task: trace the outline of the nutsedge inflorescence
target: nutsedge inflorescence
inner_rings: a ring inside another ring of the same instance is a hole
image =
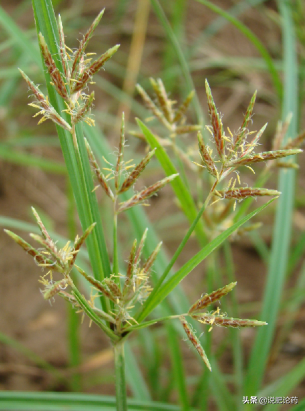
[[[155,148],[148,152],[137,165],[124,161],[124,150],[126,145],[124,115],[123,116],[116,163],[111,165],[105,158],[105,167],[100,166],[87,139],[84,144],[93,173],[102,189],[113,205],[113,241],[112,266],[110,274],[101,280],[93,277],[76,264],[77,256],[86,239],[94,229],[95,223],[89,226],[80,237],[76,237],[72,246],[69,241],[63,248],[59,248],[49,234],[37,213],[32,209],[42,235],[30,235],[41,247],[36,249],[20,237],[6,229],[7,234],[27,252],[41,268],[49,271],[38,280],[44,287],[42,291],[44,298],[50,300],[59,295],[69,302],[80,312],[84,313],[108,335],[114,344],[127,336],[137,324],[134,314],[136,305],[144,303],[150,296],[152,289],[150,278],[152,269],[161,247],[160,242],[145,260],[143,256],[147,230],[143,234],[139,244],[134,240],[123,274],[119,269],[117,240],[118,218],[121,213],[139,205],[147,205],[147,200],[167,184],[172,182],[179,174],[173,173],[138,192],[134,191],[135,184],[155,154]],[[185,114],[194,96],[193,90],[179,107],[175,108],[176,102],[169,98],[162,81],[151,79],[156,101],[152,100],[139,84],[137,90],[152,113],[165,128],[169,138],[159,138],[160,145],[171,146],[178,157],[193,168],[195,163],[198,176],[203,168],[210,174],[211,187],[202,209],[206,223],[206,232],[212,235],[231,214],[232,203],[251,197],[280,195],[278,191],[255,187],[242,187],[238,171],[243,166],[250,168],[254,163],[274,161],[280,167],[294,167],[293,163],[281,162],[282,158],[300,153],[299,147],[305,138],[304,134],[285,146],[280,147],[288,124],[279,127],[272,151],[258,153],[254,152],[265,129],[266,125],[253,135],[249,130],[256,94],[252,97],[240,127],[234,135],[229,131],[226,136],[220,114],[216,107],[208,82],[205,83],[211,125],[206,128],[212,137],[211,145],[206,142],[200,125],[188,124]],[[91,113],[95,93],[87,94],[87,87],[93,77],[116,52],[119,45],[112,47],[93,62],[93,53],[86,53],[86,47],[105,11],[102,11],[93,22],[75,51],[66,46],[61,19],[58,19],[59,41],[59,63],[52,55],[43,36],[39,33],[39,45],[52,85],[65,104],[64,115],[56,111],[49,100],[29,78],[21,72],[36,100],[29,104],[39,110],[34,116],[42,115],[40,123],[49,119],[70,133],[76,152],[78,148],[75,126],[82,121],[93,127],[94,123]],[[202,312],[207,307],[227,294],[235,287],[236,283],[232,283],[209,294],[203,296],[190,307],[189,312],[167,318],[179,318],[188,337],[210,370],[211,366],[199,341],[186,319],[188,317],[210,326],[233,327],[253,327],[267,324],[261,321],[231,318],[217,310],[213,312]],[[198,146],[195,157],[192,152],[183,152],[176,144],[176,136],[197,132]],[[89,282],[92,291],[89,300],[80,292],[72,278],[74,268]],[[209,215],[207,210],[216,210],[215,206],[206,208],[221,200],[229,200],[228,205],[222,207],[218,213]],[[94,301],[101,296],[106,300],[108,309],[102,309]],[[222,181],[233,172],[235,176],[225,186]],[[59,273],[64,277],[54,281],[53,273]],[[127,199],[126,194],[131,190],[132,194]],[[198,210],[203,204],[197,203]]]

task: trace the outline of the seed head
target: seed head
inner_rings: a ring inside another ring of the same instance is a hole
[[[122,193],[128,190],[136,181],[140,175],[144,170],[151,159],[155,153],[156,149],[154,149],[148,153],[144,158],[134,169],[127,177],[124,181],[118,193]]]
[[[244,188],[242,187],[238,187],[240,188],[236,188],[224,191],[219,190],[215,191],[215,194],[221,198],[226,199],[244,199],[249,197],[266,196],[278,196],[282,193],[276,190],[271,190],[263,188],[252,188],[248,187]]]
[[[199,150],[201,158],[207,170],[211,175],[217,179],[219,178],[218,171],[216,166],[211,156],[211,154],[208,148],[205,144],[203,140],[202,134],[199,131],[197,137],[198,135]]]
[[[98,15],[93,22],[80,42],[79,47],[75,54],[72,66],[71,75],[72,77],[76,71],[77,67],[89,41],[93,34],[102,17],[104,13],[105,9],[103,9]]]
[[[93,170],[99,182],[99,183],[107,195],[113,200],[114,200],[114,196],[111,189],[104,175],[100,169],[98,165],[92,150],[87,140],[85,138],[85,143],[90,163]]]
[[[204,324],[208,324],[213,325],[224,327],[241,328],[250,327],[254,327],[267,325],[267,323],[262,321],[247,319],[241,319],[225,317],[220,315],[208,314],[193,314],[192,317],[200,322]]]
[[[210,371],[212,371],[212,369],[210,363],[202,346],[199,340],[183,316],[182,315],[179,319],[181,323],[188,338],[197,351],[200,356],[203,360]]]
[[[206,93],[207,95],[209,112],[212,125],[214,139],[215,141],[216,148],[218,152],[220,158],[222,159],[224,155],[224,150],[223,127],[222,122],[221,120],[218,112],[216,108],[210,88],[207,80],[205,81]]]
[[[49,50],[46,42],[42,34],[40,32],[39,35],[39,43],[43,58],[48,71],[55,88],[58,94],[65,100],[69,100],[69,96],[64,81],[60,72],[57,68],[54,60]]]
[[[167,177],[143,190],[139,193],[135,195],[129,200],[121,204],[121,206],[118,211],[118,213],[119,213],[135,206],[142,203],[153,195],[155,194],[163,187],[179,175],[175,174],[168,177]]]
[[[205,295],[194,303],[189,310],[189,313],[195,313],[202,310],[211,304],[217,301],[224,296],[230,292],[236,286],[237,282],[233,282],[215,291],[210,294]]]
[[[72,89],[72,93],[76,93],[84,88],[91,77],[95,74],[103,67],[107,60],[108,60],[113,56],[120,46],[121,45],[116,45],[103,54],[100,58],[93,63],[87,68],[84,71],[79,77],[74,84],[75,84],[73,88]]]
[[[302,150],[298,149],[290,149],[286,150],[281,150],[265,152],[260,153],[243,157],[235,160],[233,160],[228,163],[227,162],[227,167],[235,167],[245,165],[250,165],[254,163],[265,161],[272,160],[285,157],[292,155],[294,155],[302,152]]]

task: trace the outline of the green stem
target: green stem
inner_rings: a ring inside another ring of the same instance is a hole
[[[117,215],[118,214],[114,213],[113,232],[113,269],[112,267],[113,274],[117,275],[119,271],[118,263],[118,259],[117,236]]]
[[[81,361],[80,345],[79,336],[79,326],[80,324],[78,315],[75,311],[71,304],[68,304],[68,331],[69,353],[69,363],[72,368],[76,368],[80,365]],[[75,206],[72,186],[71,185],[70,180],[67,179],[67,192],[68,204],[67,217],[69,233],[69,238],[72,239],[76,237],[76,226],[74,217],[75,213]],[[81,377],[79,373],[77,373],[72,375],[71,380],[71,386],[74,391],[81,391]],[[74,273],[73,277],[75,286],[77,286],[77,279]]]
[[[126,328],[124,328],[124,338],[123,336],[124,339],[133,331],[145,328],[155,324],[159,322],[170,320],[181,317],[182,316],[188,316],[188,313],[181,313],[183,314],[172,315],[159,318],[155,319],[140,323],[140,324],[133,325]],[[125,335],[125,332],[126,333],[128,334]]]
[[[126,392],[125,369],[124,346],[124,342],[121,341],[114,345],[115,374],[116,396],[116,405],[117,411],[127,411],[127,397]]]
[[[75,368],[79,366],[81,362],[81,357],[79,339],[79,318],[77,314],[71,304],[68,304],[68,311],[69,317],[68,315],[69,323],[68,329],[69,351],[69,360],[70,366]],[[71,376],[70,382],[72,390],[77,392],[81,391],[81,375],[78,373],[76,373]]]
[[[147,305],[151,300],[157,293],[174,264],[178,258],[195,228],[198,222],[209,203],[219,181],[217,179],[213,185],[207,198],[205,202],[201,208],[192,224],[186,234],[176,251],[170,262],[167,266],[164,272],[160,278],[158,282],[149,296],[146,302]],[[139,323],[143,321],[146,317],[145,312],[145,305],[143,309],[136,319]]]

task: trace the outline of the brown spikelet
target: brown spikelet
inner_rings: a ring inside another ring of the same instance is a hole
[[[39,41],[40,47],[44,61],[52,81],[57,92],[63,99],[68,100],[69,100],[69,96],[67,91],[66,88],[65,83],[60,72],[57,68],[54,60],[49,50],[46,42],[42,34],[40,32],[39,34]]]
[[[40,110],[41,110],[33,116],[35,117],[38,115],[43,115],[42,119],[37,123],[39,124],[47,119],[51,120],[63,128],[71,132],[71,126],[58,114],[54,108],[49,102],[47,98],[39,89],[26,75],[23,71],[19,69],[22,76],[28,85],[33,94],[36,99],[37,103],[30,103],[29,105]]]
[[[143,248],[146,240],[148,229],[149,228],[146,228],[143,234],[138,247],[137,252],[136,252],[134,261],[135,267],[139,264]]]
[[[242,187],[238,187],[240,188],[236,188],[224,191],[219,190],[215,191],[215,195],[216,195],[224,199],[242,199],[250,197],[265,196],[278,196],[282,193],[276,190],[271,190],[263,188],[252,188],[248,187],[244,188]]]
[[[123,289],[123,294],[124,296],[128,294],[128,291],[132,283],[132,279],[134,271],[135,266],[134,261],[135,263],[136,248],[137,244],[137,240],[135,239],[131,250],[128,262],[126,277]]]
[[[229,167],[233,167],[244,165],[248,165],[259,162],[277,159],[301,153],[303,151],[300,149],[290,149],[286,150],[280,150],[274,151],[264,152],[249,156],[242,157],[238,159],[230,161],[227,165]]]
[[[95,227],[96,223],[93,223],[88,227],[80,238],[77,237],[75,241],[74,246],[73,256],[71,260],[69,262],[69,267],[71,267],[73,266],[77,256],[78,252],[84,243],[87,238]]]
[[[80,59],[84,52],[88,43],[101,19],[104,13],[105,9],[103,9],[98,15],[93,22],[80,42],[78,49],[75,54],[75,56],[72,64],[71,77],[73,77],[79,63]]]
[[[50,299],[63,290],[68,286],[68,283],[66,279],[62,279],[62,280],[56,282],[50,287],[49,287],[45,290],[43,292],[44,299]]]
[[[96,288],[105,296],[109,299],[114,302],[116,302],[116,298],[115,298],[107,287],[104,283],[97,280],[89,275],[83,270],[78,266],[76,264],[75,267],[86,280]]]
[[[45,256],[35,249],[28,243],[20,237],[14,233],[9,230],[3,230],[7,233],[6,234],[10,236],[14,241],[24,249],[26,253],[32,256],[36,262],[40,265],[44,264],[53,265],[53,261],[49,259]]]
[[[237,282],[233,282],[209,294],[205,295],[194,303],[189,310],[189,314],[202,310],[211,304],[217,301],[221,298],[229,293],[236,286]]]
[[[150,161],[154,154],[156,150],[156,148],[155,148],[146,155],[145,157],[134,169],[127,177],[124,181],[118,193],[122,193],[126,191],[133,185],[145,168]]]
[[[153,87],[153,88],[158,100],[159,106],[163,113],[166,119],[169,123],[172,123],[173,118],[173,114],[172,110],[171,103],[168,98],[164,85],[161,79],[159,79],[156,81],[152,78],[150,78],[150,81]]]
[[[56,245],[52,240],[51,242],[43,239],[41,236],[31,233],[30,236],[32,238],[40,244],[46,251],[55,261],[54,261],[50,264],[46,262],[45,264],[40,264],[38,265],[45,266],[49,267],[48,266],[52,267],[52,269],[61,273],[65,272],[66,266],[66,262],[62,257],[62,253],[61,255],[60,250],[57,249]]]
[[[184,317],[180,316],[179,319],[181,323],[188,338],[197,351],[204,362],[210,371],[212,371],[212,369],[210,363],[202,346],[199,340],[188,324]]]
[[[121,129],[119,147],[117,159],[116,169],[115,176],[115,186],[117,193],[119,189],[121,170],[124,152],[125,136],[125,117],[123,112],[122,114],[122,118]]]
[[[230,159],[232,155],[232,154],[237,152],[237,151],[241,145],[242,146],[245,141],[246,138],[248,133],[248,125],[251,119],[255,102],[257,93],[256,90],[251,99],[245,115],[243,121],[243,122],[235,139],[234,144],[232,148],[232,152],[229,157]]]
[[[94,93],[93,91],[89,96],[84,105],[78,110],[76,114],[72,116],[72,122],[75,124],[83,120],[88,124],[90,125],[94,125],[94,122],[91,118],[91,121],[88,121],[88,117],[86,120],[86,116],[91,108],[93,104],[94,98],[95,100]]]
[[[136,87],[136,88],[139,93],[144,101],[148,109],[150,109],[154,115],[158,118],[161,123],[165,125],[170,131],[172,129],[171,125],[167,120],[161,110],[158,108],[145,91],[138,83]]]
[[[213,325],[224,327],[241,328],[250,327],[254,327],[267,325],[267,323],[262,321],[248,319],[244,319],[232,318],[221,316],[210,314],[193,314],[192,317],[200,322],[204,324],[208,324]]]
[[[218,171],[208,149],[204,143],[202,135],[199,131],[197,136],[198,138],[199,150],[201,157],[202,160],[205,166],[210,174],[217,179],[218,179]]]
[[[156,259],[162,245],[162,242],[160,242],[155,249],[148,258],[146,262],[144,264],[141,270],[141,273],[145,275],[148,275],[153,264]]]
[[[91,64],[89,68],[85,69],[84,71],[77,80],[72,90],[73,94],[83,89],[92,76],[100,70],[106,62],[108,60],[113,56],[118,49],[120,45],[116,45],[108,50],[97,60]]]
[[[50,109],[50,105],[46,99],[46,98],[42,92],[39,89],[29,78],[20,68],[19,71],[36,98],[38,102],[44,110],[48,111]]]
[[[219,115],[215,105],[209,85],[206,79],[205,84],[208,103],[209,113],[212,125],[214,139],[215,141],[216,148],[218,152],[220,158],[222,159],[224,155],[224,140],[222,135],[223,133],[223,126]]]
[[[173,123],[176,123],[180,121],[187,110],[195,94],[195,91],[191,91],[184,101],[183,102],[176,111],[173,119]]]
[[[105,177],[99,167],[93,153],[89,144],[87,140],[85,138],[85,143],[90,163],[93,170],[99,182],[99,183],[107,195],[113,200],[114,200],[114,196],[107,182]]]
[[[47,248],[53,256],[57,255],[57,248],[55,243],[50,236],[47,231],[39,216],[34,207],[32,207],[32,211],[34,216],[41,231],[43,237],[45,241],[41,242],[40,237],[35,235],[31,234],[31,237],[35,239],[36,241],[40,242],[40,244]]]
[[[59,42],[60,41],[59,47],[60,51],[60,55],[63,68],[66,79],[68,80],[70,77],[68,62],[66,51],[64,34],[62,22],[60,14],[58,17]]]
[[[257,145],[260,138],[265,130],[267,126],[267,122],[258,132],[252,141],[248,144],[249,146],[240,157],[243,158],[244,156],[248,156],[254,149]]]
[[[31,207],[32,211],[33,214],[41,231],[42,235],[44,239],[51,243],[53,243],[53,241],[47,231],[38,214],[34,207]]]
[[[116,283],[116,282],[109,278],[105,278],[103,282],[107,286],[110,291],[112,295],[115,299],[120,298],[122,298],[122,294],[120,289]]]
[[[153,195],[159,190],[171,181],[178,176],[178,174],[174,174],[174,175],[169,176],[143,190],[139,193],[135,195],[130,199],[125,202],[121,203],[121,207],[119,208],[118,213],[119,213],[128,209],[141,203],[152,196]]]

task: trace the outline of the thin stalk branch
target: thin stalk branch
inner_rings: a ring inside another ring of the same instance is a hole
[[[114,278],[117,278],[119,270],[118,261],[118,244],[117,235],[118,237],[117,228],[117,213],[114,213],[113,228],[113,266],[112,270],[114,275],[115,273],[116,277]]]
[[[163,273],[146,302],[146,303],[143,307],[142,311],[140,313],[136,318],[137,321],[140,322],[144,320],[143,314],[146,304],[148,304],[152,298],[156,295],[177,259],[180,254],[185,246],[187,242],[190,237],[203,213],[207,207],[218,184],[219,180],[215,180],[215,181],[207,197],[205,202],[199,211],[195,219],[186,234],[176,251],[170,262]]]

